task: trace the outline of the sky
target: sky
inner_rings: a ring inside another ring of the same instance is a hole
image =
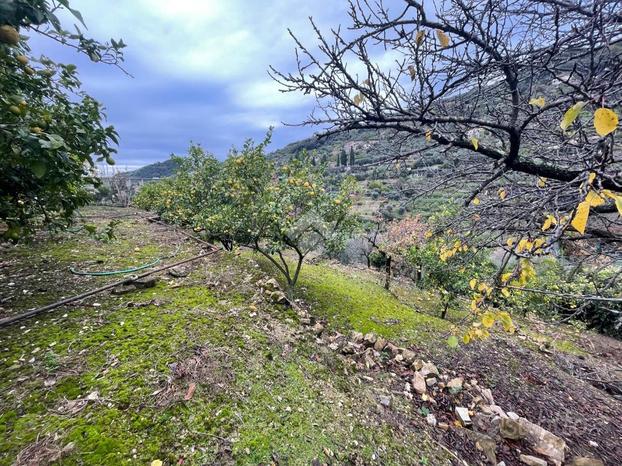
[[[87,34],[100,41],[122,38],[127,45],[124,67],[134,78],[129,77],[115,67],[92,63],[72,50],[58,46],[43,38],[32,38],[33,53],[42,53],[62,62],[76,64],[85,90],[105,105],[109,124],[114,125],[120,135],[119,153],[116,158],[119,169],[131,169],[168,158],[171,153],[184,154],[191,141],[200,144],[219,158],[224,158],[232,146],[241,146],[246,138],[262,139],[270,125],[275,127],[270,151],[309,136],[322,128],[285,126],[282,122],[299,124],[315,105],[313,99],[298,93],[283,94],[267,74],[269,64],[282,71],[293,71],[295,67],[294,43],[287,31],[288,26],[306,43],[316,43],[309,22],[310,15],[323,30],[347,23],[346,2],[337,0],[174,0],[72,0],[71,6],[81,12],[88,27]]]

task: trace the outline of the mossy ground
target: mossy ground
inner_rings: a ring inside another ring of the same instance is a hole
[[[148,464],[156,458],[175,465],[182,457],[185,464],[310,464],[313,459],[336,464],[447,464],[444,455],[423,432],[407,427],[398,429],[378,401],[378,390],[342,366],[341,360],[307,334],[302,334],[292,312],[262,300],[253,283],[264,274],[253,260],[231,254],[224,254],[196,264],[188,278],[174,279],[163,275],[157,287],[122,296],[102,294],[78,304],[0,330],[0,465],[12,465],[22,450],[47,437],[60,448],[72,443],[74,448],[63,455],[60,464]],[[90,239],[65,237],[10,250],[11,267],[20,270],[34,255],[44,254],[51,259],[37,264],[37,272],[52,275],[72,264],[104,258],[101,268],[140,262],[173,247],[169,237],[157,239],[156,229],[137,219],[125,219],[118,240],[103,244]],[[105,279],[87,279],[67,275],[39,298],[44,302],[88,288]],[[421,324],[426,334],[440,329],[393,302],[378,309],[380,319],[401,318],[400,328]],[[386,296],[364,293],[365,283],[345,287],[337,302],[346,306],[348,293],[355,293],[352,302],[380,307]],[[393,324],[375,323],[371,315],[347,321],[344,307],[337,323],[394,335]],[[34,302],[20,297],[6,315],[22,310]],[[179,376],[173,368],[195,360],[195,370]],[[197,388],[190,400],[182,399],[193,382]],[[328,282],[319,283],[320,289],[329,296]],[[192,246],[186,244],[184,254],[191,254]],[[304,280],[311,280],[312,267]],[[329,312],[323,302],[320,312]],[[209,370],[196,368],[203,363]]]

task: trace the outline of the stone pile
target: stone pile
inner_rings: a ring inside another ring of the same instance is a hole
[[[490,464],[501,466],[506,464],[497,462],[497,448],[504,443],[515,449],[522,463],[533,466],[559,465],[566,464],[580,466],[604,466],[600,459],[576,457],[565,463],[567,446],[563,439],[513,412],[506,412],[495,403],[491,390],[481,386],[475,378],[467,381],[462,376],[446,371],[441,371],[431,362],[418,359],[415,351],[397,346],[383,338],[372,333],[365,334],[354,332],[347,336],[339,333],[327,333],[324,324],[314,321],[306,311],[298,309],[300,320],[315,337],[334,351],[340,353],[351,360],[358,370],[369,370],[387,367],[404,379],[403,396],[425,406],[427,423],[434,428],[443,430],[460,429],[474,444]],[[390,399],[382,399],[381,405],[387,407],[391,406]]]

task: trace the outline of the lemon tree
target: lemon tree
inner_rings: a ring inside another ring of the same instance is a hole
[[[31,49],[29,37],[39,34],[85,53],[93,60],[118,65],[122,59],[123,42],[100,43],[84,36],[80,31],[83,21],[80,13],[72,9],[67,0],[49,1],[9,0],[0,4],[0,153],[0,236],[16,241],[27,236],[40,226],[61,227],[70,223],[74,210],[89,201],[91,187],[99,184],[93,170],[96,161],[105,160],[112,165],[118,136],[113,127],[105,125],[102,105],[82,91],[75,65],[57,63]],[[78,24],[76,33],[65,32],[57,15],[62,9],[72,14]]]

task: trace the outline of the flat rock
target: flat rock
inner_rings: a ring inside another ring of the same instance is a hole
[[[537,457],[529,455],[523,455],[521,454],[519,458],[521,462],[529,466],[547,466],[547,461]]]
[[[157,282],[157,278],[153,277],[147,277],[140,279],[134,280],[131,282],[135,287],[139,289],[143,289],[152,288],[156,286]]]
[[[571,462],[571,466],[605,466],[604,462],[601,460],[597,458],[583,457],[574,457]]]
[[[464,407],[456,407],[455,409],[455,413],[458,419],[464,427],[465,426],[471,425],[472,421],[470,417],[468,409]]]
[[[534,451],[548,458],[554,464],[559,466],[564,462],[566,445],[564,440],[541,427],[521,417],[518,422],[526,434],[525,439],[532,447]]]
[[[423,377],[432,376],[438,376],[439,372],[437,368],[433,363],[429,362],[424,362],[419,372]]]
[[[519,422],[515,420],[508,417],[508,418],[500,418],[499,430],[501,437],[508,439],[514,440],[518,440],[522,439],[526,437],[526,433]]]
[[[447,382],[446,387],[450,389],[457,390],[461,390],[463,386],[464,379],[461,377],[456,377]]]
[[[173,277],[176,278],[182,278],[186,277],[190,274],[190,270],[188,267],[182,266],[178,266],[172,268],[168,270],[168,274]]]
[[[133,292],[137,290],[137,287],[133,284],[128,284],[124,285],[120,285],[114,288],[111,293],[114,295],[122,295]]]

